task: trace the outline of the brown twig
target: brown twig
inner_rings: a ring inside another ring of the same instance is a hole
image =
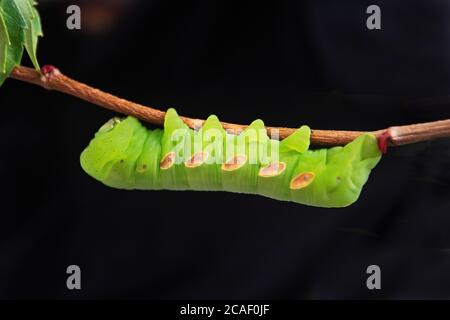
[[[76,97],[119,113],[130,115],[152,124],[162,126],[164,122],[165,112],[128,101],[104,92],[72,79],[59,72],[59,70],[51,66],[44,66],[41,74],[32,69],[21,66],[15,68],[10,76],[15,79],[38,85],[47,89],[59,91]],[[450,137],[450,119],[438,121],[404,126],[395,126],[384,130],[372,131],[375,135],[384,137],[384,143],[388,143],[391,145],[402,145],[435,139],[439,138]],[[365,132],[361,131],[312,130],[311,139],[311,144],[325,146],[344,145],[350,142]],[[269,135],[275,129],[278,133],[281,140],[293,133],[297,129],[289,128],[283,128],[267,127]],[[222,122],[223,128],[237,132],[241,131],[247,126],[236,124]],[[203,120],[181,117],[186,124],[192,128],[199,125]]]

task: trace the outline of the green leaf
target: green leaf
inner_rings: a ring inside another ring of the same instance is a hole
[[[39,15],[35,7],[36,3],[34,0],[15,0],[15,1],[26,24],[26,26],[24,30],[25,34],[25,41],[24,45],[31,60],[36,69],[37,70],[41,70],[36,56],[38,39],[39,36],[43,36]]]
[[[3,15],[0,12],[0,72],[5,74],[6,70],[7,49],[7,47],[11,45],[10,38],[9,40],[9,35]]]
[[[2,27],[0,27],[0,50],[3,54],[0,54],[0,84],[1,86],[16,65],[20,64],[23,53],[23,48],[25,37],[24,29],[26,25],[14,0],[0,0],[0,14]]]
[[[23,54],[24,46],[32,62],[36,69],[40,70],[36,55],[38,41],[38,37],[43,35],[39,15],[36,9],[34,0],[0,0],[0,87],[15,67],[20,64]]]

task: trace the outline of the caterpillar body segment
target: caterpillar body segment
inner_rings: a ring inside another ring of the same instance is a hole
[[[192,153],[191,158],[184,162],[184,169],[187,173],[190,189],[204,191],[218,191],[223,190],[221,175],[221,164],[223,163],[225,143],[223,138],[226,134],[217,117],[212,114],[204,123],[202,127],[198,131],[194,132],[193,140],[191,149]],[[188,163],[194,158],[194,164]],[[172,112],[176,115],[175,111]]]
[[[242,132],[237,135],[225,132],[216,116],[210,116],[197,131],[190,129],[179,117],[174,109],[169,109],[166,114],[164,129],[148,130],[134,117],[128,117],[122,120],[112,119],[101,128],[81,155],[81,166],[91,176],[109,186],[121,189],[223,191],[256,194],[276,199],[321,207],[345,207],[356,201],[372,170],[382,157],[374,135],[364,134],[345,146],[327,149],[309,150],[310,130],[307,126],[303,126],[290,136],[280,142],[267,136],[264,124],[261,120],[256,120]]]

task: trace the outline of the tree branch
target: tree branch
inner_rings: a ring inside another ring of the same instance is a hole
[[[51,66],[46,66],[42,68],[42,75],[33,69],[21,66],[17,66],[13,71],[10,76],[12,78],[37,85],[49,90],[59,91],[76,97],[122,114],[131,115],[141,120],[155,125],[162,126],[164,121],[165,112],[125,100],[91,87],[68,77],[59,72],[59,70]],[[404,126],[396,126],[381,130],[370,132],[376,135],[379,139],[380,148],[384,150],[388,143],[395,146],[408,144],[440,138],[450,137],[450,119],[438,121]],[[326,146],[343,145],[349,143],[364,132],[358,131],[312,130],[311,135],[311,144],[316,145]],[[277,130],[281,140],[293,133],[297,129],[291,128],[285,128],[267,127],[269,136],[273,130]],[[237,133],[243,130],[246,126],[243,125],[221,122],[223,126],[226,130],[232,130]],[[203,120],[181,117],[184,122],[191,128],[198,126]]]

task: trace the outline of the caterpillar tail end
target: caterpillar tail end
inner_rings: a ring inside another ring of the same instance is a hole
[[[363,188],[367,181],[373,168],[377,165],[381,158],[382,154],[378,147],[377,138],[371,134],[364,134],[359,137],[345,146],[332,148],[328,150],[327,163],[323,170],[317,174],[316,179],[309,189],[305,189],[304,194],[299,193],[298,196],[303,196],[302,202],[306,204],[318,207],[335,208],[342,208],[350,206],[358,200]]]
[[[347,167],[348,173],[346,181],[347,185],[347,190],[346,195],[342,194],[339,198],[343,200],[338,207],[346,207],[356,202],[359,198],[363,188],[369,178],[371,172],[380,161],[383,153],[379,148],[377,137],[371,134],[364,134],[343,148],[344,152],[348,153],[350,159],[353,158],[349,165]],[[341,174],[342,178],[346,176],[344,170]],[[335,191],[339,194],[338,190]],[[351,155],[353,152],[354,156]]]

